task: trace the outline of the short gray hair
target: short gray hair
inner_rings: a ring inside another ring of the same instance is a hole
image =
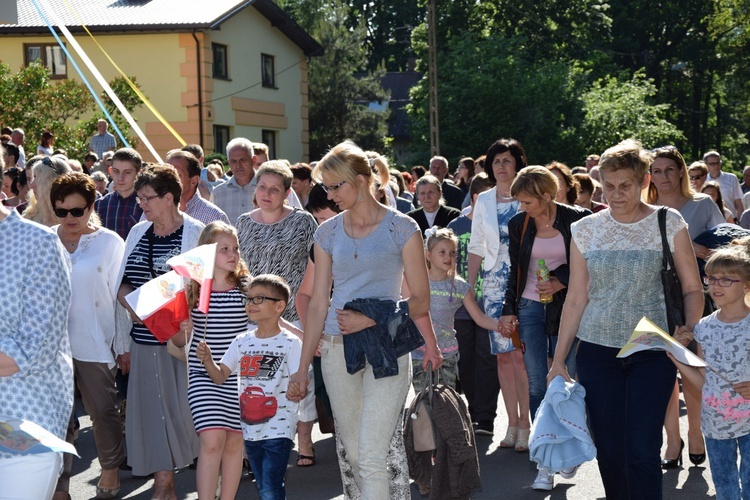
[[[418,192],[420,186],[429,185],[433,185],[437,188],[438,192],[442,193],[442,186],[440,181],[434,175],[426,174],[417,180],[415,187],[415,192]]]
[[[254,149],[254,143],[249,140],[249,139],[241,137],[232,139],[226,146],[226,150],[227,156],[231,150],[237,147],[240,147],[246,150],[250,157],[255,156]]]

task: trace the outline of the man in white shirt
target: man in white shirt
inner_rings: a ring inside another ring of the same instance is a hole
[[[734,174],[722,172],[721,167],[722,163],[720,154],[716,151],[709,151],[703,155],[703,160],[709,171],[707,180],[715,181],[719,183],[722,197],[728,209],[732,212],[735,217],[739,218],[744,210],[742,199],[743,193],[738,179]]]
[[[17,128],[12,131],[11,138],[11,142],[17,147],[19,151],[19,155],[16,161],[16,165],[21,169],[25,168],[25,153],[23,148],[23,144],[25,136],[24,130]]]
[[[256,184],[254,166],[257,160],[254,151],[252,142],[245,138],[234,138],[227,145],[227,156],[230,169],[233,174],[229,181],[216,187],[211,194],[211,202],[224,211],[233,225],[237,222],[239,216],[254,209],[253,201]],[[290,189],[287,201],[293,207],[303,208],[294,191]]]

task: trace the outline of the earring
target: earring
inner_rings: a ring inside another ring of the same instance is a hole
[[[358,202],[362,202],[363,200],[363,196],[361,192],[360,191],[358,198]]]

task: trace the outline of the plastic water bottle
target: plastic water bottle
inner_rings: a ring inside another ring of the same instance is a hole
[[[538,266],[536,271],[538,282],[548,282],[550,279],[550,272],[547,267],[544,259],[538,259]],[[552,302],[553,298],[551,294],[540,294],[540,301],[543,305]]]

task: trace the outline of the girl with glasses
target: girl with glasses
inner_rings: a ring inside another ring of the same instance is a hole
[[[716,251],[706,262],[706,276],[703,280],[719,310],[699,321],[692,332],[682,332],[674,337],[686,345],[694,339],[698,342],[698,353],[711,366],[729,380],[731,384],[714,372],[681,364],[672,358],[685,377],[690,377],[697,386],[702,387],[702,423],[710,467],[718,499],[750,499],[750,421],[747,417],[750,413],[750,308],[745,300],[750,288],[750,237],[746,237]],[[738,462],[737,453],[742,457]]]

